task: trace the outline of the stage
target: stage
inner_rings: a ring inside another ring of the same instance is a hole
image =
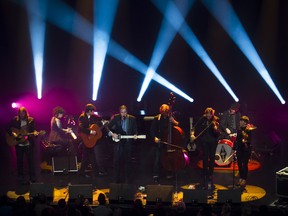
[[[130,201],[140,197],[145,205],[147,194],[146,188],[150,186],[157,186],[162,189],[170,185],[173,189],[171,199],[171,204],[183,200],[183,196],[190,191],[195,192],[197,196],[207,195],[207,201],[197,200],[199,198],[192,198],[198,203],[202,203],[215,204],[219,203],[218,195],[218,191],[231,190],[237,179],[237,166],[232,163],[224,167],[215,165],[214,180],[215,187],[212,193],[208,194],[207,191],[199,189],[197,186],[201,184],[201,155],[188,152],[190,160],[190,164],[183,169],[178,171],[173,179],[166,179],[164,169],[158,183],[153,182],[151,166],[153,155],[151,143],[143,140],[135,143],[133,154],[133,175],[131,179],[123,184],[133,195],[126,198]],[[97,206],[97,200],[99,193],[104,193],[109,201],[110,197],[111,185],[114,182],[112,173],[113,169],[112,164],[112,160],[107,149],[112,148],[111,143],[107,146],[103,146],[106,151],[102,156],[108,172],[108,176],[99,176],[87,178],[78,175],[77,171],[69,172],[54,172],[50,164],[40,158],[41,148],[35,150],[40,154],[36,157],[37,163],[37,181],[33,184],[20,185],[17,181],[15,162],[13,158],[13,149],[3,144],[1,147],[1,194],[7,194],[10,198],[15,199],[21,195],[30,200],[30,195],[31,187],[35,186],[39,188],[51,185],[53,189],[53,204],[57,203],[59,199],[69,200],[69,186],[73,185],[84,186],[90,185],[93,193],[92,204]],[[272,206],[279,198],[276,193],[276,172],[284,167],[281,161],[282,153],[283,149],[279,150],[275,156],[265,155],[261,155],[257,160],[252,158],[249,162],[249,175],[245,192],[241,192],[239,203],[250,203],[258,206],[263,205]]]

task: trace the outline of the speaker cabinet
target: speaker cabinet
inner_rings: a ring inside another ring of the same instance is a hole
[[[281,171],[276,172],[276,195],[279,197],[284,198],[288,198],[288,189],[287,191],[288,183],[288,167],[286,167],[280,170]]]
[[[91,184],[78,184],[74,185],[69,185],[68,192],[69,190],[69,200],[74,200],[80,197],[82,197],[89,200],[90,203],[92,203],[93,199],[93,185]]]
[[[77,156],[59,156],[55,157],[52,157],[52,170],[54,174],[57,173],[63,173],[74,172],[78,172],[77,160]]]
[[[161,202],[165,204],[171,204],[172,202],[172,197],[174,189],[175,188],[171,185],[148,185],[146,186],[147,200],[147,204],[154,204],[157,202]]]
[[[239,189],[229,189],[227,190],[218,190],[217,193],[217,202],[220,203],[230,202],[231,203],[241,203],[241,197],[242,191]]]
[[[192,204],[203,203],[207,203],[207,190],[196,189],[194,190],[184,190],[183,193],[183,201],[187,204]]]
[[[109,198],[109,203],[113,204],[114,203],[132,203],[137,190],[134,185],[124,184],[111,183],[109,186],[110,187]]]
[[[48,201],[53,201],[54,189],[54,185],[52,184],[37,183],[34,183],[30,184],[30,199],[34,199],[38,197],[40,194],[44,194],[46,197]]]

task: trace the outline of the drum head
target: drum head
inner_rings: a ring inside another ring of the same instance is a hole
[[[231,146],[229,144],[225,144],[226,143],[222,144],[218,144],[216,150],[215,159],[215,163],[219,166],[226,166],[230,164],[232,162],[233,158],[232,153],[233,155],[233,150]]]

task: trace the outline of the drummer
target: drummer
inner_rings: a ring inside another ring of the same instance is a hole
[[[222,115],[220,117],[220,122],[219,129],[221,134],[219,137],[219,139],[228,139],[232,141],[234,143],[237,134],[236,133],[238,129],[239,131],[239,125],[241,114],[239,111],[240,109],[240,104],[236,102],[237,103],[233,103],[230,107],[229,110],[224,111]]]

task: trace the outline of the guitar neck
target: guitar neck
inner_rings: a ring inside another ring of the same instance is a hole
[[[146,139],[146,135],[120,135],[120,138],[123,139],[137,138],[138,139]]]

